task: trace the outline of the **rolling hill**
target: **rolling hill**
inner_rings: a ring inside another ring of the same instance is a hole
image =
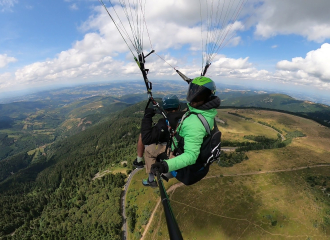
[[[217,123],[222,132],[223,140],[244,142],[248,141],[244,136],[261,134],[273,138],[279,130],[287,137],[294,136],[290,133],[302,132],[305,136],[292,138],[291,144],[280,148],[246,151],[247,159],[235,163],[229,167],[222,167],[214,164],[206,178],[192,186],[185,186],[177,185],[175,181],[171,184],[173,189],[170,193],[171,204],[176,218],[181,229],[184,239],[281,239],[286,238],[309,239],[328,239],[330,235],[330,171],[329,148],[330,132],[329,128],[322,126],[311,120],[283,113],[263,110],[240,109],[223,109],[218,111],[218,117],[222,122]],[[169,239],[162,207],[160,204],[154,213],[153,220],[147,230],[145,225],[138,217],[131,239],[136,239],[144,233],[143,239]],[[136,192],[139,188],[141,176],[137,175],[133,180],[138,185],[132,185],[132,189],[136,189],[128,198],[134,197],[137,203],[145,203],[137,205],[138,216],[143,216],[142,212],[149,208],[150,215],[158,200],[141,193],[137,196]],[[266,123],[274,128],[259,123]]]
[[[287,95],[281,94],[257,94],[259,95],[246,96],[242,96],[236,95],[235,97],[227,96],[222,102],[222,107],[230,107],[255,108],[271,109],[278,110],[295,113],[301,116],[304,116],[317,121],[322,124],[330,126],[330,107],[326,105],[322,104],[317,104],[312,102],[299,100],[293,98]]]
[[[1,211],[0,239],[27,239],[37,236],[44,238],[57,238],[120,239],[122,222],[120,215],[119,199],[126,175],[131,169],[131,162],[135,158],[136,144],[145,103],[145,94],[129,94],[121,96],[94,96],[75,98],[85,94],[82,88],[66,102],[65,95],[71,95],[66,91],[52,94],[58,98],[1,105],[0,128],[0,198]],[[326,126],[330,112],[328,106],[294,99],[286,95],[276,94],[262,94],[249,91],[221,92],[223,109],[218,110],[217,123],[223,134],[222,142],[229,152],[224,152],[220,165],[213,165],[207,179],[191,187],[182,187],[172,180],[165,186],[173,188],[171,195],[173,208],[185,239],[238,239],[256,239],[273,239],[286,237],[327,239],[330,234],[330,200],[329,150],[330,131]],[[131,230],[130,239],[138,239],[146,230],[145,239],[169,239],[161,208],[156,209],[153,221],[147,230],[146,225],[159,199],[157,190],[141,188],[141,179],[146,175],[141,170],[134,178],[128,191],[127,205],[136,215],[136,222]],[[173,86],[165,84],[164,90],[154,95],[159,97],[173,90]],[[178,88],[178,94],[183,100],[186,94]],[[284,112],[268,111],[263,109],[276,109]],[[321,125],[309,119],[317,120]],[[310,118],[302,118],[293,114]]]

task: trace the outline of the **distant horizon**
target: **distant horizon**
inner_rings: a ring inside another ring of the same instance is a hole
[[[329,18],[330,0],[305,1],[295,0],[247,0],[237,18],[225,20],[226,16],[215,15],[219,24],[212,25],[215,29],[207,29],[207,11],[213,11],[213,4],[219,4],[230,12],[236,6],[245,1],[238,0],[228,1],[207,1],[202,4],[196,0],[183,0],[153,1],[147,0],[143,17],[146,23],[147,29],[142,29],[141,40],[142,50],[146,55],[152,50],[157,51],[146,58],[145,68],[150,69],[148,76],[151,81],[165,79],[180,80],[174,69],[178,69],[189,77],[199,76],[206,62],[204,57],[210,54],[209,49],[214,43],[219,50],[210,61],[212,64],[207,72],[207,76],[218,82],[250,88],[279,92],[303,99],[313,99],[318,102],[330,104],[330,25]],[[108,82],[108,79],[117,79],[122,82],[141,78],[141,72],[130,51],[130,41],[126,44],[108,14],[98,1],[85,1],[71,0],[46,2],[8,0],[0,2],[0,92],[1,98],[27,94],[38,91],[98,82]],[[114,7],[120,16],[124,16],[120,5],[115,0]],[[226,40],[222,39],[219,33],[224,33],[225,29],[232,29]],[[125,29],[130,30],[128,20],[124,17],[121,19]],[[111,15],[116,15],[109,3],[105,2]],[[212,40],[207,38],[211,32],[216,34]],[[138,50],[133,49],[132,53],[137,55]],[[136,18],[129,23],[137,24]]]
[[[111,81],[105,81],[85,83],[79,83],[67,85],[55,85],[51,88],[47,87],[41,87],[33,90],[27,91],[27,89],[18,91],[9,92],[7,96],[2,94],[0,96],[0,104],[4,104],[12,102],[23,101],[27,97],[36,94],[41,93],[45,93],[49,91],[55,91],[68,89],[73,88],[90,86],[91,87],[100,85],[123,84],[136,83],[142,86],[144,86],[143,80],[133,80],[119,81],[113,80]],[[218,91],[222,91],[226,89],[219,89],[221,85],[228,88],[225,88],[234,91],[252,91],[256,92],[261,91],[268,93],[277,94],[284,94],[289,96],[298,100],[306,101],[310,101],[319,104],[324,104],[330,106],[330,96],[326,95],[326,91],[321,97],[319,92],[317,95],[312,96],[308,96],[304,95],[304,92],[299,92],[286,91],[282,89],[267,88],[267,87],[258,88],[255,86],[245,86],[241,84],[237,83],[228,83],[216,82],[217,87],[218,87]],[[186,85],[185,81],[175,80],[154,80],[153,83],[158,83],[162,82],[167,81],[182,85]],[[157,84],[153,84],[153,92],[162,91],[157,89]],[[145,91],[142,91],[136,94],[141,94]]]

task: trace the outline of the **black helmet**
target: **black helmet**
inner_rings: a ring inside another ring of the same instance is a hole
[[[178,97],[176,95],[170,94],[171,95],[167,95],[162,98],[163,108],[163,109],[167,110],[168,109],[177,109],[179,107],[180,103]]]
[[[198,99],[198,97],[200,97],[202,101],[203,100],[215,94],[216,88],[214,81],[209,78],[202,76],[201,76],[194,79],[193,80],[189,85],[188,91],[187,94],[187,98],[186,98],[188,102],[192,102],[194,100]]]

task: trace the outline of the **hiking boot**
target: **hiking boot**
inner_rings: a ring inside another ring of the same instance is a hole
[[[133,166],[137,168],[144,168],[144,164],[143,161],[139,162],[138,163],[136,158],[133,162]]]
[[[158,186],[158,185],[156,181],[155,180],[151,182],[149,182],[149,179],[143,179],[142,182],[143,185],[149,187],[149,186],[153,188],[159,187]]]

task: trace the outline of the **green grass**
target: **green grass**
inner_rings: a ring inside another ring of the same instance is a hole
[[[126,197],[126,207],[133,206],[138,206],[137,213],[138,216],[136,225],[133,234],[128,227],[127,233],[128,239],[139,239],[136,237],[143,234],[148,218],[145,217],[146,213],[151,214],[156,205],[158,200],[160,199],[158,186],[157,188],[144,187],[142,184],[142,179],[148,178],[146,173],[144,168],[134,175],[134,176],[129,187]],[[166,189],[175,184],[179,181],[172,179],[168,183],[164,181],[164,185]]]
[[[156,205],[158,197],[158,191],[157,193],[158,188],[152,189],[154,188],[149,188],[142,186],[142,179],[147,177],[144,168],[137,173],[136,173],[131,181],[126,197],[126,208],[133,206],[138,206],[137,215],[142,217],[142,212],[147,209],[151,213]],[[138,218],[133,233],[131,231],[128,226],[127,233],[128,239],[137,239],[135,236],[139,233],[143,233],[142,219]]]
[[[320,167],[288,172],[264,173],[265,172],[324,164],[330,164],[329,151],[330,130],[310,120],[286,114],[266,111],[250,110],[238,110],[237,113],[251,118],[255,121],[261,121],[266,122],[282,130],[284,135],[288,132],[297,135],[287,147],[279,149],[252,151],[247,153],[249,160],[244,161],[229,168],[223,168],[213,164],[207,177],[212,177],[189,187],[184,186],[177,188],[171,196],[171,204],[181,230],[184,239],[282,239],[286,238],[303,239],[330,239],[330,198],[322,192],[324,181],[330,177],[330,167]],[[259,127],[266,133],[277,135],[276,131],[260,125],[256,127],[247,121],[235,116],[226,113],[229,109],[219,111],[218,117],[226,121],[226,125],[220,125],[224,138],[232,140],[244,140],[239,138],[243,135],[256,135]],[[162,207],[158,207],[153,221],[145,239],[169,239]],[[307,180],[309,175],[316,176],[321,185],[312,186]],[[325,187],[330,189],[330,180],[327,182]],[[250,173],[253,175],[239,176],[243,173]],[[238,132],[236,136],[233,135],[234,129]]]
[[[222,139],[229,141],[236,141],[245,142],[249,140],[243,138],[246,135],[264,136],[268,138],[277,139],[277,131],[273,130],[259,124],[254,123],[253,121],[249,121],[237,116],[232,115],[227,112],[234,112],[234,110],[228,109],[224,109],[222,110],[218,110],[218,118],[226,122],[226,125],[219,123],[218,124],[219,129],[222,133]]]
[[[330,176],[330,168],[303,170],[291,172],[267,174],[250,176],[218,177],[203,180],[193,186],[177,188],[171,196],[171,204],[184,238],[185,239],[278,239],[288,238],[305,239],[310,236],[314,239],[328,239],[330,235],[330,226],[327,221],[329,217],[330,199],[317,187],[312,187],[306,182],[306,177],[311,174],[318,174]],[[160,207],[157,212],[158,216],[151,226],[152,232],[147,234],[146,239],[169,239],[164,216]]]

